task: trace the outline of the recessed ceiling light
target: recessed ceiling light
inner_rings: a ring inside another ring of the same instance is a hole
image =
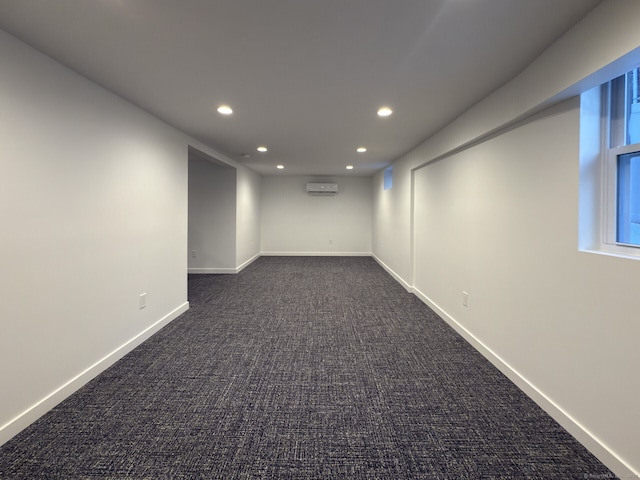
[[[229,115],[233,113],[233,110],[227,105],[220,105],[217,109],[217,111],[221,114],[225,115]]]
[[[352,170],[354,167],[351,165],[347,165],[349,166],[346,166],[347,171],[348,170]]]
[[[378,116],[385,117],[390,115],[394,112],[388,107],[381,107],[377,112]]]
[[[257,146],[257,151],[261,152],[263,153],[268,151],[267,147],[263,146],[259,146],[258,148]]]
[[[277,165],[277,169],[284,169],[284,165]]]
[[[359,147],[355,150],[359,153],[365,153],[367,150],[367,148],[365,147]]]

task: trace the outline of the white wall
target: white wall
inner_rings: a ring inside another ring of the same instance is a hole
[[[640,393],[637,371],[640,359],[637,343],[640,333],[635,302],[640,263],[634,260],[582,252],[578,248],[580,156],[580,103],[573,95],[590,88],[639,63],[640,32],[631,25],[640,15],[640,2],[606,1],[513,81],[503,87],[394,164],[394,189],[383,191],[381,173],[374,178],[374,253],[377,259],[405,285],[431,306],[604,462],[621,476],[640,472],[640,451],[637,447],[640,418],[636,400]],[[469,292],[469,308],[462,307],[462,290]],[[569,99],[548,110],[540,111],[564,98]]]
[[[262,223],[261,234],[263,254],[334,255],[371,255],[371,179],[367,177],[333,177],[329,179],[298,176],[269,176],[262,179]],[[326,182],[339,183],[339,193],[331,197],[312,196],[306,193],[305,184],[309,182]]]
[[[235,184],[232,189],[230,184],[225,184],[230,188],[218,199],[222,202],[235,203],[235,231],[234,236],[235,254],[230,254],[229,259],[224,259],[225,265],[235,262],[234,267],[215,268],[214,270],[220,273],[236,273],[240,271],[260,256],[261,214],[261,193],[262,177],[258,174],[237,163],[221,152],[214,149],[209,146],[190,138],[189,143],[191,155],[201,159],[207,158],[219,166],[229,166],[235,170]],[[228,219],[227,224],[231,226],[232,220]]]
[[[240,270],[259,257],[261,245],[260,237],[261,219],[261,192],[262,178],[256,173],[245,168],[237,168],[236,211],[236,271]]]
[[[0,31],[0,113],[0,144],[2,148],[0,184],[1,257],[0,282],[0,326],[0,443],[6,440],[150,334],[188,308],[186,279],[187,225],[187,142],[181,133]],[[139,310],[139,294],[147,293],[147,307]]]
[[[0,308],[0,445],[187,309],[188,152],[191,146],[229,165],[224,174],[232,177],[225,200],[225,218],[233,239],[224,239],[229,255],[219,260],[236,271],[260,254],[259,176],[71,71],[0,30],[0,57],[3,63],[0,78],[0,168],[0,220],[4,228],[1,237]],[[139,309],[142,293],[146,294],[146,308]]]
[[[637,413],[637,398],[640,393],[637,377],[640,353],[636,347],[640,333],[635,297],[640,276],[640,262],[624,261],[579,252],[577,246],[579,108],[577,101],[570,101],[525,125],[456,155],[417,170],[415,174],[415,289],[489,349],[575,421],[632,465],[638,465],[637,433],[640,429],[640,417]],[[462,307],[462,290],[469,293],[469,308]],[[612,391],[625,392],[612,396]]]
[[[236,169],[229,166],[223,166],[191,155],[189,162],[188,252],[188,267],[190,273],[234,273],[236,265]]]
[[[372,243],[373,252],[377,260],[382,263],[393,276],[408,289],[412,283],[412,268],[410,252],[411,238],[411,214],[412,210],[411,195],[411,173],[410,164],[404,160],[393,164],[392,188],[384,190],[382,171],[375,176],[372,183],[372,194],[373,198]]]

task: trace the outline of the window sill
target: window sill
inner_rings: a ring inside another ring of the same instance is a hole
[[[632,247],[628,247],[617,245],[603,244],[596,248],[587,248],[579,249],[580,252],[595,254],[640,261],[640,248]]]

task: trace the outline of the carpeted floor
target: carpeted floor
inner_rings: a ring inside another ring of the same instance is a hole
[[[612,473],[599,462],[420,301],[397,284],[373,259],[364,257],[262,257],[237,275],[190,276],[189,283],[190,310],[24,431],[0,448],[0,479],[82,479],[86,478],[183,479],[552,479],[615,478]]]

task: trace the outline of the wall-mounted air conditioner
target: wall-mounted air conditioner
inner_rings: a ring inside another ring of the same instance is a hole
[[[334,183],[306,183],[306,191],[311,195],[335,195],[338,191],[338,184]]]

